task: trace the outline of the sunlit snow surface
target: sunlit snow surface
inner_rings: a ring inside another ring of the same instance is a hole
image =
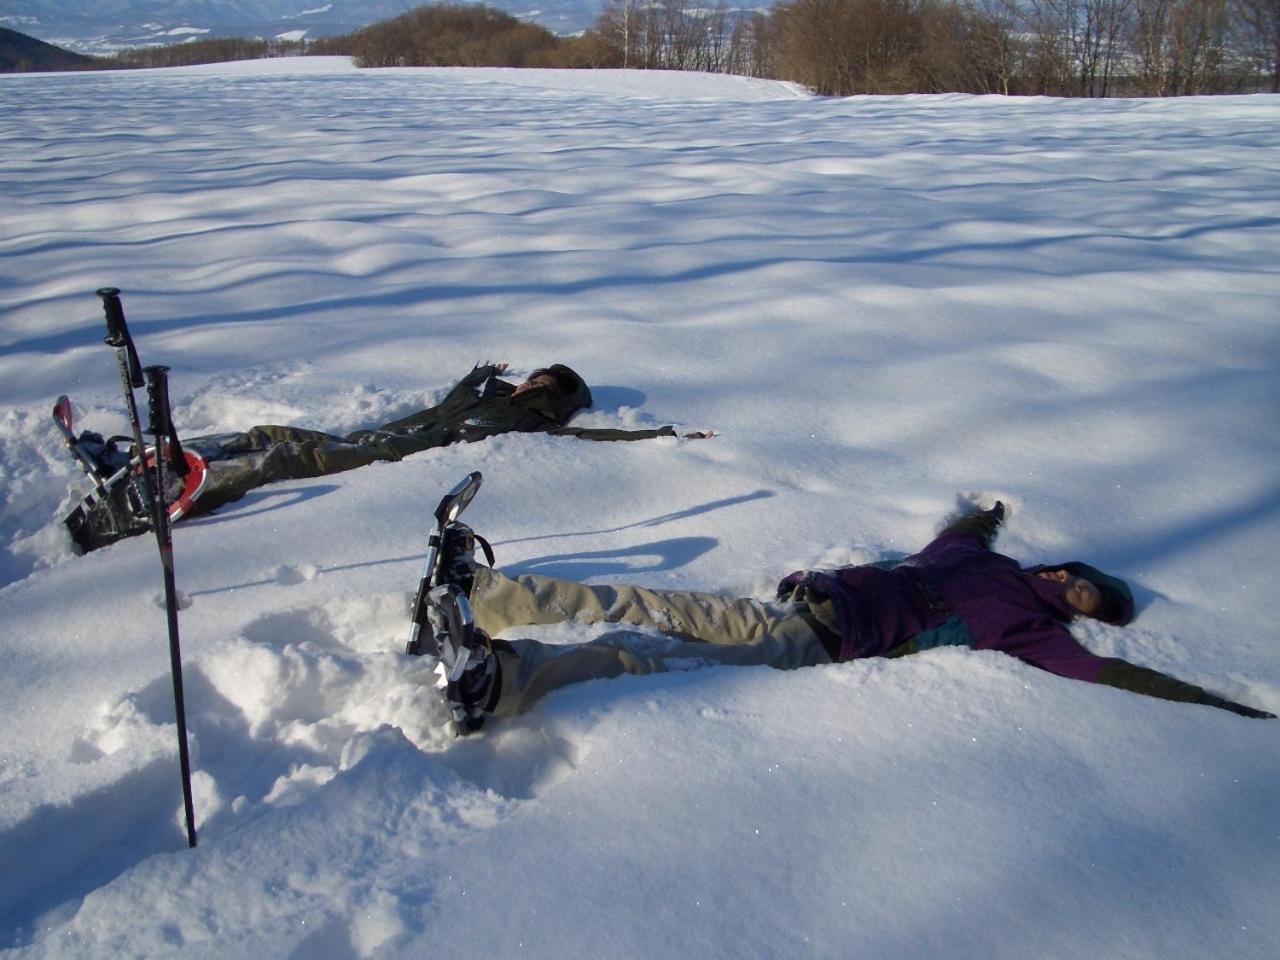
[[[450,740],[424,664],[401,654],[434,501],[467,470],[483,470],[486,485],[468,515],[509,570],[769,597],[778,577],[797,567],[873,561],[917,550],[964,498],[1002,498],[1015,512],[997,547],[1026,563],[1085,558],[1134,582],[1141,612],[1132,627],[1080,626],[1086,644],[1280,713],[1280,97],[1098,102],[958,97],[817,99],[773,82],[681,74],[413,70],[357,72],[340,59],[170,71],[0,78],[0,703],[0,941],[20,957],[388,957],[1273,958],[1280,955],[1280,725],[1058,679],[1003,656],[952,650],[796,672],[724,668],[583,684],[464,743]],[[431,403],[477,360],[509,360],[517,376],[557,359],[581,369],[596,390],[586,425],[716,430],[715,440],[609,444],[517,434],[316,480],[275,485],[174,532],[201,847],[184,849],[159,560],[145,537],[74,558],[58,519],[86,486],[47,416],[56,395],[69,392],[84,427],[125,432],[119,385],[94,289],[118,285],[144,363],[168,363],[177,425],[188,436],[275,421],[347,432]],[[587,640],[600,629],[576,624],[537,632],[546,641]]]

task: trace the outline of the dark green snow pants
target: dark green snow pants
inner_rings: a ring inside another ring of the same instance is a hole
[[[192,440],[186,445],[207,459],[209,472],[206,487],[197,501],[196,512],[204,512],[241,498],[252,489],[275,481],[316,477],[352,470],[379,461],[393,461],[440,444],[434,438],[368,431],[341,437],[317,431],[281,426],[257,426],[244,433],[222,435]]]

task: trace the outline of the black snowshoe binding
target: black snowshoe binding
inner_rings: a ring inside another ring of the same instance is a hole
[[[477,493],[483,476],[475,471],[448,493],[438,505],[423,574],[413,608],[411,634],[405,651],[414,656],[428,655],[437,658],[438,686],[443,690],[453,717],[455,733],[465,735],[481,728],[486,709],[491,709],[499,691],[497,663],[489,637],[475,626],[468,598],[476,571],[475,546],[479,543],[491,567],[494,559],[490,544],[457,519]]]
[[[492,549],[486,540],[478,535],[467,525],[456,521],[446,524],[440,536],[441,543],[437,584],[448,583],[456,585],[465,597],[469,597],[473,585],[476,568],[475,547],[479,544],[490,567],[495,563]]]

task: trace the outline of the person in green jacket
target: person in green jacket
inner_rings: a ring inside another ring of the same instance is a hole
[[[245,432],[185,439],[184,446],[204,458],[207,464],[206,482],[190,513],[201,514],[243,497],[250,490],[272,482],[321,476],[354,469],[378,461],[395,461],[421,451],[457,443],[477,441],[508,432],[540,432],[589,440],[618,441],[677,436],[673,426],[644,430],[570,427],[570,417],[593,404],[589,387],[578,373],[562,363],[538,369],[520,384],[501,379],[507,364],[480,364],[456,384],[439,404],[381,426],[340,436],[317,431],[277,425],[258,425]],[[708,433],[689,433],[685,437],[698,440],[712,435]]]

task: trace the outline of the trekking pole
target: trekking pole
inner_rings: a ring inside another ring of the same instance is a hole
[[[138,465],[134,479],[142,507],[150,512],[150,521],[157,538],[163,568],[180,762],[188,843],[193,849],[197,843],[190,780],[190,768],[177,620],[177,605],[168,510],[164,495],[164,459],[166,447],[161,438],[172,434],[167,382],[167,367],[150,367],[151,379],[148,383],[127,327],[117,288],[105,287],[96,292],[103,302],[108,331],[105,342],[115,348]],[[150,432],[156,435],[156,483],[152,486],[134,390],[147,385],[150,404]],[[185,456],[182,461],[181,474],[186,472]],[[177,440],[173,438],[173,449],[177,449]]]
[[[139,466],[135,479],[136,489],[144,509],[148,508],[153,499],[146,464],[145,447],[133,389],[145,386],[143,372],[133,342],[128,330],[119,296],[120,292],[118,288],[106,287],[98,290],[97,295],[102,298],[108,330],[105,342],[115,349],[122,382],[127,412]]]
[[[164,495],[166,457],[174,459],[176,473],[185,474],[186,465],[172,427],[168,390],[168,367],[158,365],[146,367],[149,420],[148,433],[153,435],[155,442],[155,483],[150,505],[153,524],[163,568],[167,621],[186,826],[189,847],[194,848],[197,842],[192,794],[178,627],[178,610],[173,558],[170,519]]]

